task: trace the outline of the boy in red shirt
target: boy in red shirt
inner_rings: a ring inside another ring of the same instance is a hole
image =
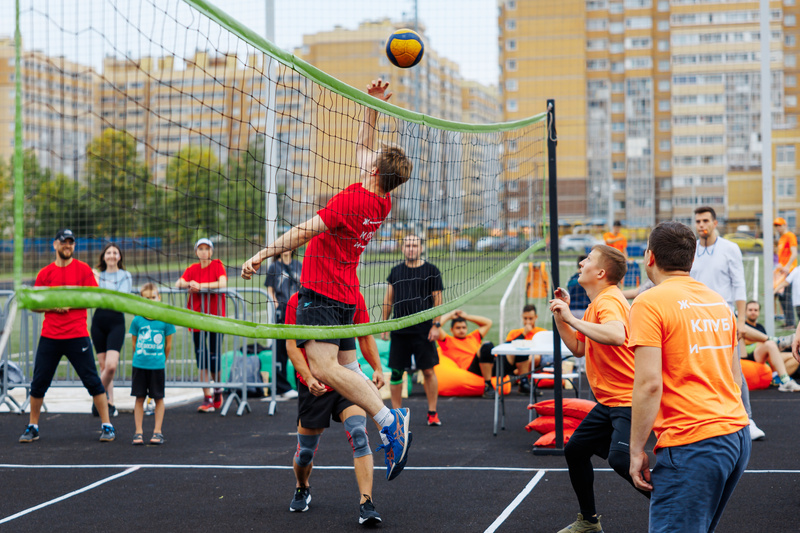
[[[107,399],[104,388],[95,366],[91,340],[87,328],[87,313],[85,309],[56,308],[45,311],[41,335],[36,354],[30,392],[30,410],[29,423],[19,440],[20,443],[29,443],[39,439],[38,423],[44,397],[52,381],[62,356],[66,355],[91,397],[102,421],[100,442],[109,442],[115,440],[115,431],[110,422]],[[56,255],[56,261],[45,267],[37,274],[35,287],[75,286],[98,287],[97,283],[90,265],[73,258],[75,240],[72,230],[62,229],[57,232],[53,245]]]
[[[176,287],[189,289],[187,308],[195,311],[217,316],[225,316],[226,295],[216,293],[216,289],[223,289],[227,287],[227,279],[225,267],[219,259],[211,259],[213,255],[213,243],[208,238],[201,238],[196,242],[195,251],[200,262],[190,265],[176,283]],[[195,352],[201,381],[206,382],[213,381],[219,384],[220,374],[219,354],[222,341],[222,334],[191,329],[193,336]],[[212,412],[222,407],[222,389],[216,387],[213,391],[209,388],[203,388],[204,401],[198,408],[198,412]]]
[[[302,270],[297,319],[298,325],[348,325],[352,323],[360,287],[356,270],[361,254],[392,208],[390,192],[409,179],[412,166],[402,149],[384,144],[378,152],[373,149],[378,112],[366,107],[363,123],[359,131],[356,151],[362,182],[353,184],[333,197],[316,216],[293,228],[245,262],[242,267],[242,279],[251,279],[264,260],[308,244]],[[296,345],[305,347],[312,374],[370,414],[381,431],[382,447],[386,452],[387,480],[394,479],[405,467],[409,442],[409,409],[390,410],[378,399],[364,380],[339,364],[337,357],[341,339],[298,340]],[[386,101],[392,94],[385,92],[388,86],[379,79],[368,84],[368,94]]]

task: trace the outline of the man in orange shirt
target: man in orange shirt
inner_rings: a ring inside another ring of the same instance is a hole
[[[490,318],[474,315],[469,315],[460,310],[454,310],[442,316],[440,320],[444,323],[452,319],[450,328],[452,336],[448,335],[439,327],[436,340],[443,355],[453,360],[459,368],[466,370],[482,377],[485,382],[483,398],[494,398],[494,390],[491,383],[494,366],[494,356],[490,353],[493,346],[492,342],[481,343],[493,324]],[[468,321],[477,325],[479,328],[468,334]]]
[[[606,245],[608,245],[620,251],[625,257],[627,260],[627,238],[620,232],[622,225],[621,221],[618,220],[613,223],[612,232],[606,232],[603,236]]]
[[[775,268],[776,272],[784,276],[788,275],[793,269],[797,267],[797,248],[798,244],[796,235],[788,229],[787,223],[781,216],[774,220],[774,227],[776,231],[780,236],[776,252],[778,256],[779,265]],[[778,295],[784,315],[784,327],[789,328],[793,328],[795,324],[794,317],[794,309],[792,305],[792,287],[790,283]]]
[[[538,333],[547,330],[536,326],[536,321],[538,317],[536,307],[532,303],[524,306],[522,311],[523,327],[512,330],[507,334],[505,341],[507,343],[517,340],[531,340]],[[542,362],[542,355],[524,356],[507,355],[506,359],[509,365],[516,367],[518,376],[525,376],[531,372],[531,368],[537,368]],[[518,391],[522,394],[530,394],[530,385],[527,377],[521,377]],[[552,356],[550,356],[546,362],[552,364]]]
[[[625,275],[627,264],[625,256],[617,249],[607,245],[599,245],[594,247],[586,259],[580,263],[580,275],[577,281],[584,287],[591,303],[580,321],[569,310],[569,296],[566,290],[558,288],[550,306],[559,333],[568,349],[577,357],[586,357],[586,374],[598,403],[580,424],[571,437],[564,450],[572,485],[578,499],[580,510],[577,521],[558,533],[603,532],[596,513],[593,489],[593,471],[591,459],[594,454],[603,457],[616,472],[632,484],[629,472],[629,442],[631,423],[631,401],[634,372],[633,352],[625,345],[629,335],[628,324],[629,305],[618,285]]]
[[[736,319],[724,298],[689,276],[697,245],[691,228],[677,222],[663,222],[652,231],[644,257],[646,273],[656,286],[636,298],[631,309],[629,347],[634,350],[636,360],[630,445],[630,474],[637,489],[652,491],[649,518],[650,532],[714,531],[725,507],[748,462],[752,444],[749,432],[749,421],[740,397],[741,370],[734,349],[737,343]],[[652,428],[656,434],[656,464],[651,473],[645,446]]]

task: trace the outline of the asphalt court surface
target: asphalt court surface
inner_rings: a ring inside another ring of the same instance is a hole
[[[43,413],[40,422],[41,440],[25,446],[16,442],[27,422],[27,415],[0,414],[0,532],[21,532],[56,528],[60,531],[186,531],[213,528],[240,531],[355,531],[364,528],[358,524],[358,492],[352,469],[352,453],[341,425],[334,423],[321,439],[311,480],[312,499],[308,513],[289,513],[294,484],[291,462],[295,447],[296,401],[279,403],[275,416],[269,417],[267,403],[252,401],[253,412],[244,416],[195,413],[196,405],[168,408],[164,424],[165,446],[132,446],[133,414],[123,413],[113,420],[119,434],[115,443],[99,444],[99,420],[88,415]],[[378,528],[387,531],[465,532],[504,531],[555,532],[573,521],[578,510],[563,457],[533,455],[530,450],[537,434],[525,432],[527,397],[513,395],[507,398],[506,430],[492,437],[493,401],[476,398],[440,398],[439,412],[443,427],[425,426],[426,404],[421,386],[415,384],[414,395],[403,404],[411,408],[413,440],[407,470],[390,483],[386,481],[382,452],[373,454],[376,463],[373,498],[384,522]],[[768,437],[754,444],[748,471],[737,488],[717,531],[800,531],[795,517],[800,486],[797,444],[800,440],[797,415],[800,396],[769,390],[751,392],[755,418]],[[595,492],[605,532],[647,531],[647,501],[596,458]],[[376,430],[369,426],[370,442],[373,449],[379,444]],[[145,441],[152,432],[152,417],[145,417]]]

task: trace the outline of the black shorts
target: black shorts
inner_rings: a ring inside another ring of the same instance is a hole
[[[313,395],[308,388],[298,380],[297,386],[298,394],[298,422],[303,428],[310,429],[322,429],[330,427],[330,420],[332,419],[337,422],[341,422],[340,414],[348,407],[355,405],[335,391],[330,391],[318,397]]]
[[[121,351],[126,336],[124,314],[120,312],[104,309],[96,309],[93,316],[90,333],[93,344],[97,353],[104,353],[109,350],[117,351]]]
[[[388,365],[392,370],[406,370],[412,367],[411,360],[412,354],[414,357],[416,368],[422,370],[426,370],[435,367],[439,362],[438,352],[434,343],[427,340],[427,333],[421,334],[405,334],[392,332]]]
[[[355,311],[355,305],[348,304],[332,299],[308,289],[301,288],[298,295],[298,306],[296,314],[296,325],[325,326],[335,326],[352,325]],[[341,351],[355,350],[355,341],[352,337],[342,339],[325,339],[317,341],[338,345]],[[307,341],[299,338],[296,343],[299,348]]]
[[[132,370],[131,396],[139,398],[149,397],[155,400],[164,398],[165,394],[165,369],[144,369],[133,367]]]
[[[582,421],[568,442],[566,446],[585,448],[592,451],[596,455],[604,459],[608,458],[609,451],[613,449],[628,454],[630,450],[631,416],[631,407],[610,407],[597,403]]]

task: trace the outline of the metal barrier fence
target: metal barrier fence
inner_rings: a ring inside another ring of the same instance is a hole
[[[277,363],[273,349],[269,383],[248,379],[246,372],[234,373],[233,369],[241,364],[251,350],[256,354],[263,348],[274,348],[274,341],[269,341],[267,346],[261,346],[257,340],[233,335],[223,335],[218,350],[221,382],[202,380],[195,355],[194,338],[189,328],[176,327],[171,353],[165,368],[166,388],[181,388],[222,387],[230,391],[220,413],[224,417],[234,401],[238,404],[237,415],[251,411],[247,398],[247,388],[270,386],[269,414],[274,415],[277,406],[276,389]],[[30,386],[33,374],[34,360],[40,337],[43,318],[41,313],[20,310],[14,320],[10,320],[9,311],[15,292],[0,290],[0,323],[4,332],[7,326],[13,329],[1,356],[3,372],[0,381],[0,405],[6,404],[11,411],[21,414],[28,407]],[[227,317],[258,322],[272,321],[275,310],[266,290],[259,288],[225,289],[202,293],[201,312],[206,312],[210,294],[218,294],[216,315],[225,307]],[[120,358],[113,385],[130,387],[133,350],[127,328],[126,339],[120,351]],[[82,382],[66,359],[62,357],[51,387],[83,387]],[[179,307],[186,306],[189,290],[158,287],[162,302]],[[26,401],[20,405],[8,392],[15,387],[27,388]],[[22,382],[10,382],[8,369],[10,363],[17,365],[22,373]],[[209,368],[210,353],[204,349],[200,355],[207,358],[204,367]],[[200,343],[207,347],[207,332],[200,332]],[[222,376],[229,363],[230,370],[226,380],[222,382]],[[89,328],[94,317],[94,310],[89,310]],[[132,317],[126,315],[126,329]],[[252,293],[246,299],[242,293]]]

